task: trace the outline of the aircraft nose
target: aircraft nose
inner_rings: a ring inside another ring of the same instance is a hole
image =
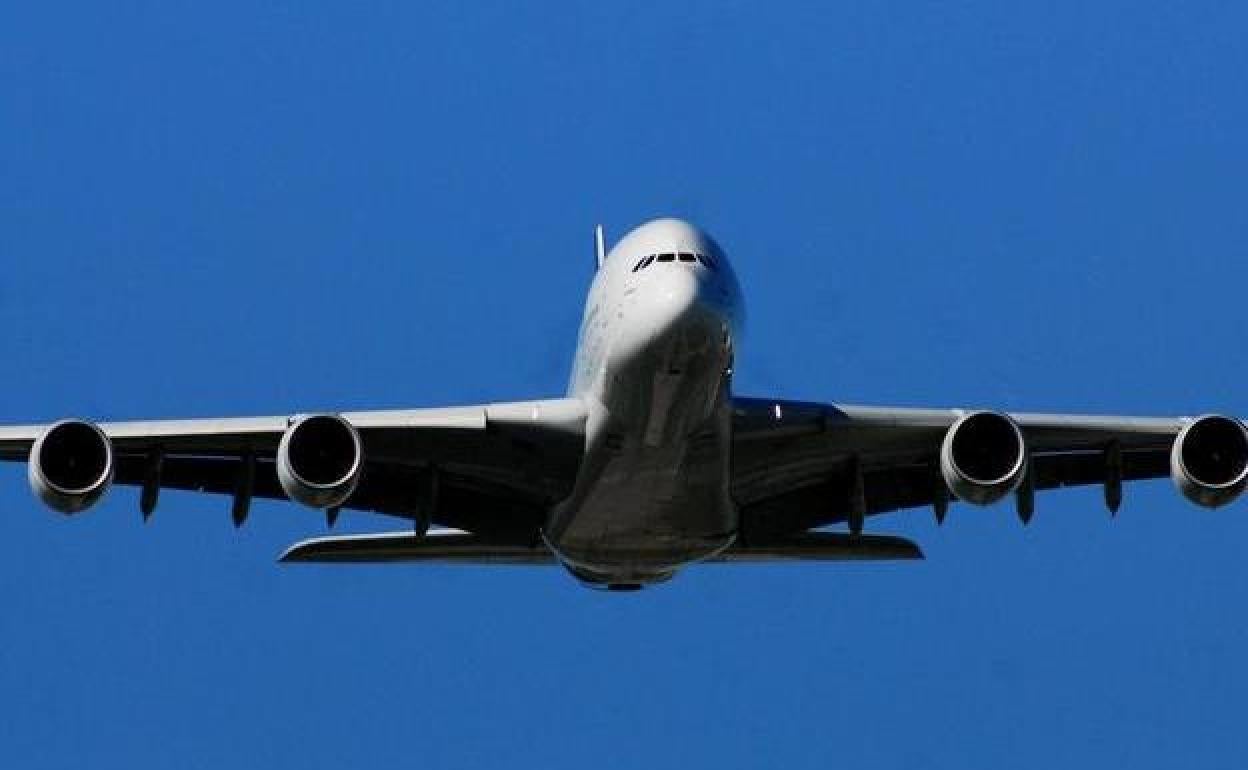
[[[720,318],[709,298],[708,289],[703,278],[693,269],[674,265],[669,268],[641,303],[642,321],[639,326],[642,331],[642,344],[663,346],[677,338],[691,341],[713,335],[720,326]]]
[[[654,320],[661,326],[668,326],[681,320],[697,309],[701,299],[702,283],[697,274],[693,270],[676,267],[665,274],[655,295],[653,306]]]
[[[648,392],[661,382],[695,373],[717,372],[722,370],[721,358],[727,354],[730,339],[727,319],[721,304],[716,301],[713,282],[707,279],[695,265],[675,263],[669,260],[655,265],[644,283],[640,284],[626,301],[624,315],[628,320],[613,339],[608,352],[609,366],[618,375],[632,371],[638,372],[647,384],[641,389]]]

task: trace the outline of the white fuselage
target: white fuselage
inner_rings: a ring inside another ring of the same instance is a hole
[[[712,555],[732,544],[737,532],[737,513],[729,492],[730,399],[729,390],[734,343],[742,316],[739,285],[722,250],[704,232],[678,219],[659,219],[633,230],[612,249],[596,274],[585,309],[569,392],[588,405],[585,455],[572,494],[553,510],[544,532],[547,543],[573,572],[590,584],[629,587],[666,579],[680,566]]]

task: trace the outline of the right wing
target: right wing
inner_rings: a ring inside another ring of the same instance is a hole
[[[583,450],[584,404],[575,398],[445,408],[348,412],[340,414],[360,433],[365,463],[359,484],[343,507],[409,518],[431,513],[431,522],[501,539],[528,538],[535,532],[548,505],[568,494]],[[145,515],[156,502],[146,496],[162,487],[235,496],[235,524],[246,517],[246,506],[237,505],[244,485],[249,497],[288,499],[277,479],[275,459],[279,443],[294,417],[275,416],[101,423],[97,425],[109,439],[114,452],[114,483],[142,488]],[[0,426],[0,460],[26,461],[35,441],[48,429],[48,425]],[[436,473],[439,503],[433,512],[420,511]]]

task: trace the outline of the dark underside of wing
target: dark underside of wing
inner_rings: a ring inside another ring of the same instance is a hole
[[[775,496],[742,504],[743,528],[748,537],[805,530],[846,521],[850,512],[853,483],[849,462],[844,461],[832,465],[821,479]],[[946,494],[943,480],[933,458],[930,462],[892,465],[863,469],[863,484],[867,515],[880,514],[902,509],[933,505]],[[1078,451],[1033,456],[1034,488],[1038,490],[1105,483],[1109,474],[1104,451]],[[1169,474],[1168,450],[1145,449],[1122,452],[1122,481],[1128,481],[1163,477]]]
[[[530,538],[538,529],[552,497],[558,494],[557,487],[543,483],[525,483],[524,478],[502,478],[460,463],[435,466],[429,464],[405,465],[389,462],[366,462],[355,493],[341,506],[346,509],[373,512],[414,520],[429,510],[432,475],[437,473],[436,502],[430,513],[431,523],[504,539]],[[243,475],[243,460],[232,457],[173,456],[162,459],[159,484],[161,488],[212,493],[228,496],[239,495]],[[289,500],[278,481],[273,457],[256,457],[250,495],[260,499]],[[147,457],[135,455],[119,455],[116,460],[116,484],[142,487],[150,472]]]
[[[531,539],[541,525],[546,510],[569,491],[584,443],[574,419],[580,404],[559,400],[430,410],[350,413],[361,438],[363,462],[358,484],[340,508],[385,514],[436,526],[449,527],[503,540]],[[121,435],[114,440],[116,484],[143,487],[138,499],[149,502],[158,488],[212,493],[232,497],[235,523],[244,520],[250,498],[289,500],[277,477],[275,458],[282,433],[267,427],[259,434],[220,432],[214,424],[195,434],[196,423],[177,423],[160,435],[150,435],[143,423],[125,433],[130,424],[117,424],[111,428]]]
[[[507,540],[528,540],[541,528],[548,507],[559,499],[560,487],[546,483],[523,483],[523,478],[535,478],[531,467],[523,477],[491,477],[456,458],[461,461],[438,466],[438,504],[431,523]],[[798,532],[846,521],[850,513],[852,481],[849,462],[830,458],[814,479],[808,477],[777,494],[757,499],[739,499],[743,533],[747,539]],[[357,489],[342,507],[414,520],[428,501],[432,465],[407,466],[385,461],[366,464]],[[870,515],[935,504],[945,491],[934,457],[928,462],[894,463],[863,469],[866,514]],[[236,457],[166,456],[161,465],[160,487],[235,496],[239,493],[242,461]],[[1105,483],[1108,473],[1103,451],[1078,451],[1033,457],[1036,490]],[[1123,481],[1168,476],[1168,452],[1158,448],[1123,451]],[[263,499],[287,500],[277,478],[272,456],[256,457],[252,496]],[[120,453],[116,462],[116,483],[141,487],[149,473],[146,456]]]

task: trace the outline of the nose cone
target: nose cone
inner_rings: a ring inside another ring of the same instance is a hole
[[[667,361],[695,354],[702,354],[721,347],[727,327],[721,314],[710,298],[710,289],[698,271],[681,265],[669,265],[660,273],[656,271],[651,282],[635,295],[627,312],[630,320],[616,343],[613,357],[618,365],[630,365],[647,359],[653,367],[656,360]]]
[[[660,330],[677,325],[691,315],[697,312],[702,301],[703,283],[699,275],[694,270],[676,267],[664,271],[650,295],[645,309],[653,325]]]
[[[645,331],[649,342],[660,343],[674,336],[703,335],[718,325],[714,309],[708,301],[708,289],[702,276],[694,270],[675,265],[657,277],[655,282],[638,302],[639,327]]]

